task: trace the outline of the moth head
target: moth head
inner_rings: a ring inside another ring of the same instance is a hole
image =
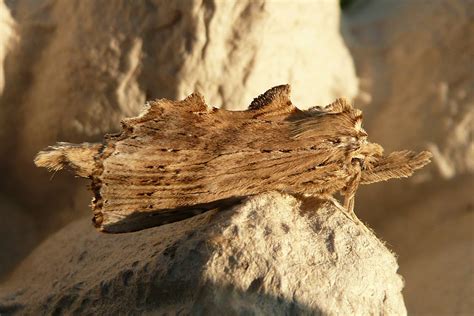
[[[352,162],[356,163],[360,163],[362,170],[370,170],[383,155],[383,148],[379,144],[368,142],[366,137],[365,140],[358,151],[356,151],[352,157]]]

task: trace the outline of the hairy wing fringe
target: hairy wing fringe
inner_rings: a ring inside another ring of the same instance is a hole
[[[61,142],[49,147],[44,150],[39,152],[35,158],[34,162],[36,166],[46,168],[50,171],[58,171],[64,168],[69,167],[73,169],[78,176],[85,177],[91,176],[96,169],[95,155],[99,153],[102,147],[102,144],[92,144],[88,143],[76,144]]]

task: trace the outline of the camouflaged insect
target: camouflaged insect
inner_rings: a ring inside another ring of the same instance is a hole
[[[148,103],[143,113],[137,117],[123,120],[123,131],[119,134],[106,136],[102,144],[84,144],[59,143],[39,153],[35,161],[36,165],[56,171],[68,166],[79,176],[91,179],[94,196],[92,203],[95,225],[102,231],[114,232],[129,231],[179,220],[232,199],[274,190],[295,194],[307,194],[329,199],[339,191],[344,197],[344,206],[351,215],[354,207],[354,197],[359,184],[368,184],[394,178],[407,177],[428,163],[431,156],[430,152],[397,151],[384,156],[382,146],[368,141],[367,134],[362,127],[362,113],[342,98],[325,107],[314,107],[304,111],[295,107],[289,99],[290,86],[284,85],[272,88],[254,100],[246,111],[231,111],[208,107],[200,94],[195,93],[181,101],[159,100]]]

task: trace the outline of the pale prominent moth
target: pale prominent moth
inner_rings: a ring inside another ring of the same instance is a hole
[[[35,160],[36,165],[56,171],[69,166],[77,175],[92,179],[94,223],[100,230],[112,232],[128,231],[179,220],[197,210],[205,209],[236,197],[243,197],[273,190],[296,194],[308,194],[328,199],[339,191],[344,197],[344,207],[352,214],[354,206],[354,196],[359,184],[368,184],[393,178],[408,177],[417,169],[428,163],[431,156],[430,152],[397,151],[384,156],[382,146],[367,141],[367,134],[362,127],[362,113],[342,98],[325,107],[314,107],[304,111],[295,107],[289,99],[290,86],[283,85],[272,88],[255,99],[246,111],[231,111],[208,107],[200,94],[195,93],[180,102],[163,99],[151,102],[140,116],[123,120],[123,131],[119,134],[106,136],[104,142],[99,144],[79,144],[59,143],[39,153]]]

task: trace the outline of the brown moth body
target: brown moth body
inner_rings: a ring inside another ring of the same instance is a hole
[[[246,111],[230,111],[207,107],[202,96],[196,93],[181,101],[160,100],[151,102],[140,116],[122,121],[123,131],[116,135],[107,135],[102,144],[75,144],[60,143],[39,153],[34,163],[55,171],[68,166],[81,176],[90,178],[95,196],[92,204],[95,225],[101,230],[111,232],[128,231],[178,220],[232,199],[274,190],[296,194],[307,194],[327,198],[340,191],[345,197],[345,207],[352,213],[354,196],[358,185],[409,176],[417,169],[428,163],[431,156],[429,152],[400,151],[384,156],[381,145],[368,142],[366,133],[362,128],[362,114],[342,98],[325,107],[316,107],[303,111],[295,107],[289,99],[290,86],[284,85],[272,88],[254,100]]]

